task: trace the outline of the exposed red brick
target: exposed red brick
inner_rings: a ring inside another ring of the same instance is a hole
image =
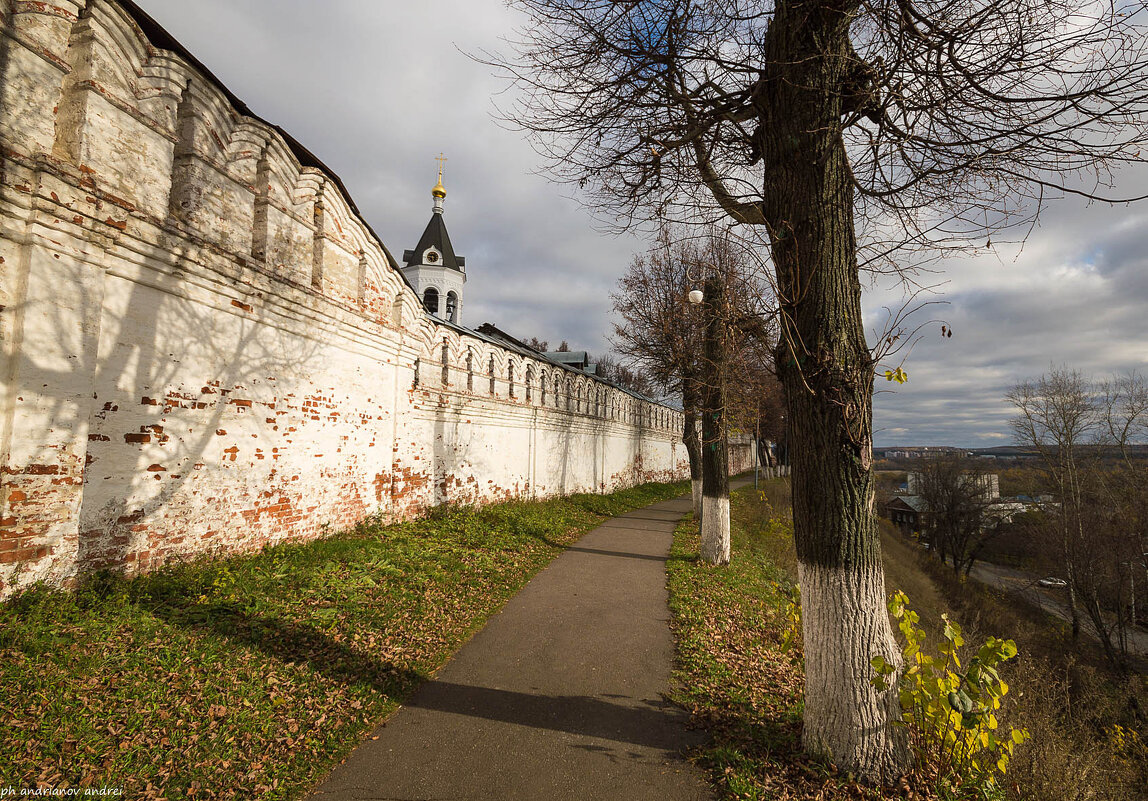
[[[17,471],[29,475],[57,475],[60,471],[60,465],[50,465],[34,464],[24,467],[22,471]]]
[[[128,433],[124,435],[124,441],[128,443],[151,443],[151,435],[142,433]]]

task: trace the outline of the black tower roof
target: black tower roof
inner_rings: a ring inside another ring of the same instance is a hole
[[[465,257],[455,255],[441,212],[435,211],[432,216],[417,245],[413,250],[405,250],[403,254],[403,260],[406,266],[421,264],[422,255],[427,249],[432,246],[442,254],[444,266],[462,272],[465,265]]]

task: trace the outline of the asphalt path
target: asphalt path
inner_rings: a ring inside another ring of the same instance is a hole
[[[701,742],[702,734],[687,729],[688,714],[663,699],[670,686],[674,646],[669,626],[665,568],[675,526],[690,509],[689,497],[656,504],[614,518],[584,536],[540,573],[389,720],[347,758],[309,798],[316,800],[379,799],[410,801],[621,799],[628,801],[694,801],[713,797],[702,773],[683,759],[683,752]]]

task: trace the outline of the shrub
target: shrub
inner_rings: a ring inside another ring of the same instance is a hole
[[[965,643],[959,626],[943,615],[944,633],[935,655],[925,650],[925,631],[916,627],[920,616],[909,608],[907,596],[902,592],[892,594],[888,607],[906,641],[902,652],[905,670],[895,678],[896,666],[877,655],[871,660],[875,673],[871,683],[883,691],[896,682],[903,718],[898,722],[906,728],[918,766],[933,782],[936,790],[942,797],[960,799],[1003,797],[996,778],[1005,774],[1015,747],[1030,738],[1027,729],[1010,729],[1007,736],[998,736],[998,716],[1009,687],[996,668],[1017,654],[1015,642],[990,636],[963,668],[958,652]]]
[[[770,582],[770,595],[774,600],[775,609],[781,622],[779,627],[781,635],[780,649],[782,653],[789,654],[795,652],[796,661],[801,661],[802,629],[802,615],[800,601],[800,593],[798,585],[787,586],[777,582]]]

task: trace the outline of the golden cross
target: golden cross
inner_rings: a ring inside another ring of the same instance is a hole
[[[441,180],[443,169],[443,163],[448,160],[443,154],[442,151],[436,158],[439,163],[439,179],[441,184]]]

